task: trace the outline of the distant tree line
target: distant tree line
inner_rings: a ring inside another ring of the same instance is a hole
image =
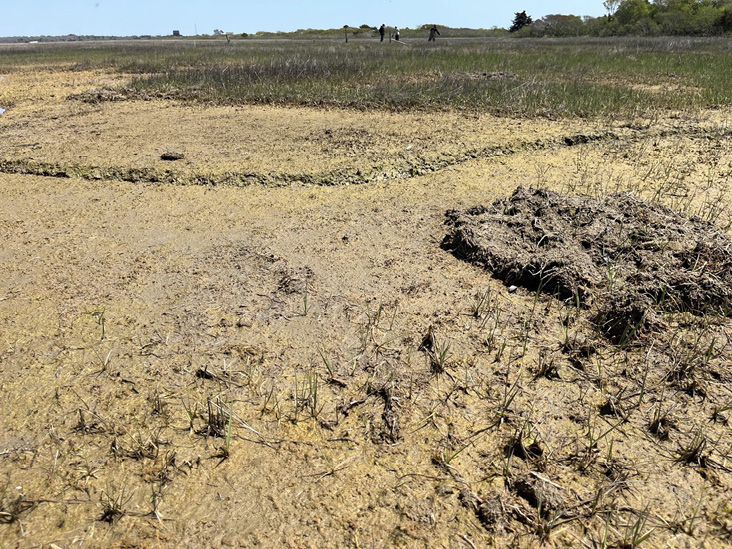
[[[607,15],[597,18],[555,14],[549,15],[534,21],[525,12],[517,13],[509,30],[519,36],[583,36],[644,35],[648,36],[661,35],[693,35],[702,36],[717,35],[732,32],[732,0],[605,0],[604,5],[607,10]]]

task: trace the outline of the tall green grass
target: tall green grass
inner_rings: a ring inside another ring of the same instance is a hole
[[[0,58],[0,71],[9,72],[21,66],[65,66],[69,69],[107,69],[133,75],[128,89],[136,93],[163,94],[184,100],[220,104],[265,103],[333,106],[366,109],[464,109],[525,116],[622,116],[646,114],[659,110],[727,107],[732,104],[732,66],[729,62],[730,44],[725,39],[668,37],[664,38],[615,38],[442,40],[435,45],[422,40],[401,44],[362,40],[347,44],[325,41],[236,40],[230,44],[203,42],[194,47],[192,42],[46,46],[2,51]]]

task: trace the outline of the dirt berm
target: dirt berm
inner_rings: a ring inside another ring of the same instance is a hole
[[[732,297],[732,243],[723,232],[713,225],[694,218],[690,219],[664,206],[639,199],[630,194],[615,194],[599,198],[564,196],[549,190],[518,187],[509,198],[496,200],[491,206],[478,206],[462,211],[447,211],[448,232],[441,245],[461,258],[484,267],[507,283],[573,300],[589,311],[591,320],[615,343],[624,342],[661,323],[660,313],[688,312],[698,316],[709,313],[729,316]]]

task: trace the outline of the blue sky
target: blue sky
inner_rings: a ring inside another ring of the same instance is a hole
[[[0,10],[0,36],[85,34],[106,35],[166,35],[176,28],[184,34],[211,33],[216,28],[231,32],[288,31],[304,28],[329,28],[363,24],[414,27],[428,22],[457,27],[488,28],[509,26],[515,12],[525,10],[534,18],[553,13],[599,16],[604,13],[602,0],[522,0],[517,2],[477,0],[207,0],[5,0]]]

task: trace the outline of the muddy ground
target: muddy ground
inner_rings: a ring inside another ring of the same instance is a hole
[[[560,547],[724,547],[732,544],[730,321],[721,314],[660,311],[658,322],[632,341],[611,342],[574,301],[520,287],[513,292],[484,266],[471,264],[444,249],[446,212],[490,205],[522,186],[597,197],[623,191],[711,222],[726,232],[730,222],[728,191],[732,160],[727,113],[668,113],[643,121],[522,120],[461,113],[379,113],[271,107],[194,107],[164,100],[86,103],[68,96],[118,83],[107,73],[49,70],[1,75],[0,103],[0,192],[0,544],[12,547],[166,547],[170,546],[415,547],[555,546]]]

